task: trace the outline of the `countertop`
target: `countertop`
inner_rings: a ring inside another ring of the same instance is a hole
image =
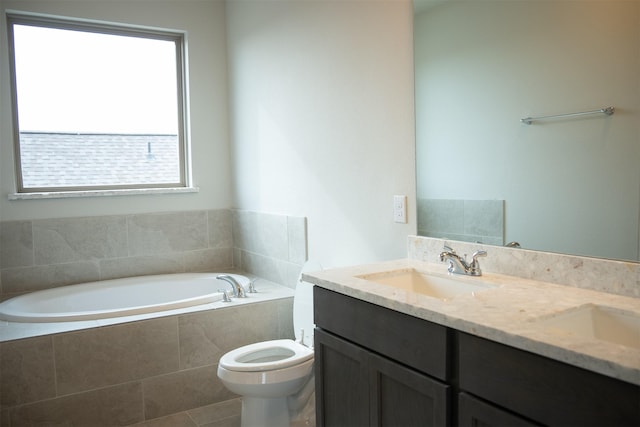
[[[397,270],[415,270],[429,274],[447,276],[446,265],[406,259],[373,264],[333,269],[303,274],[303,279],[320,287],[455,329],[524,350],[640,386],[640,345],[635,348],[543,327],[541,320],[551,318],[568,310],[587,304],[594,304],[640,316],[640,299],[499,274],[485,273],[480,277],[454,275],[455,279],[472,283],[480,281],[493,286],[477,292],[463,294],[444,300],[382,284],[356,276],[372,275]]]

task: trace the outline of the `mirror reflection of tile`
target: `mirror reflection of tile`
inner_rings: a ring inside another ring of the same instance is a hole
[[[417,200],[418,206],[418,215],[417,222],[419,235],[425,236],[471,242],[478,242],[493,245],[504,245],[504,200],[465,200],[443,199],[421,199]]]

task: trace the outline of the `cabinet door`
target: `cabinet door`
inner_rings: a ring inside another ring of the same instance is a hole
[[[435,426],[440,427],[449,425],[449,407],[448,402],[449,386],[448,386],[418,372],[403,366],[388,359],[371,354],[369,359],[370,379],[370,393],[371,425],[383,427],[402,427]]]
[[[536,427],[540,425],[520,417],[476,398],[466,393],[460,393],[458,400],[458,423],[459,427]]]
[[[319,329],[315,329],[315,378],[316,392],[316,421],[318,426],[334,427],[360,427],[369,425],[368,364],[368,352],[357,346],[327,333]]]

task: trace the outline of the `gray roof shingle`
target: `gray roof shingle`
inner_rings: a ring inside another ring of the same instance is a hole
[[[29,132],[20,132],[20,152],[22,168],[23,186],[29,188],[104,186],[143,184],[174,184],[180,182],[179,140],[177,135],[129,134],[88,134]]]

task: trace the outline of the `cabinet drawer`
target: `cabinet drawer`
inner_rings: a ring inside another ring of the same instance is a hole
[[[547,425],[580,426],[640,426],[640,387],[521,350],[463,333],[459,333],[459,384],[460,388],[524,416]]]
[[[315,286],[314,291],[314,318],[317,327],[327,330],[350,341],[439,379],[446,380],[448,376],[447,350],[450,337],[449,331],[445,327],[414,317]]]
[[[517,427],[540,427],[540,424],[535,423],[518,416],[474,397],[466,393],[460,393],[458,399],[458,427],[498,427],[502,426]]]

